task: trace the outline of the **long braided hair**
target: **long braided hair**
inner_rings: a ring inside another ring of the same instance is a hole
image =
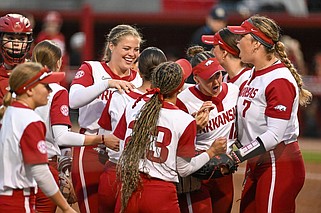
[[[278,57],[285,65],[288,68],[295,79],[297,83],[299,90],[299,102],[301,106],[305,106],[310,103],[311,103],[312,97],[312,96],[311,92],[303,88],[303,83],[301,75],[299,74],[294,66],[290,60],[287,56],[284,43],[280,41],[280,28],[276,23],[275,21],[269,18],[262,16],[255,15],[250,18],[255,26],[256,27],[267,36],[273,40],[275,44],[270,48],[264,46],[267,52],[272,54],[275,52],[278,56]]]
[[[117,165],[117,176],[120,180],[122,184],[121,193],[121,212],[124,211],[133,192],[134,192],[142,186],[139,169],[139,164],[140,160],[147,160],[146,152],[148,151],[151,144],[154,143],[157,135],[157,124],[164,99],[172,97],[178,94],[175,92],[183,80],[183,75],[182,68],[176,62],[164,62],[157,66],[154,71],[151,78],[152,88],[157,92],[143,106],[137,116],[130,139],[127,143]]]

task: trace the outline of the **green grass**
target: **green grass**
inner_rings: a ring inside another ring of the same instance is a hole
[[[302,151],[302,154],[305,162],[308,163],[321,163],[321,153],[319,152],[306,151]]]

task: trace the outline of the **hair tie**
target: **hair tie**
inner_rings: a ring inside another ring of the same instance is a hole
[[[15,91],[10,88],[9,91],[12,95],[14,92]]]
[[[137,98],[132,107],[133,109],[139,101],[142,101],[140,100],[148,95],[153,94],[151,95],[158,94],[158,98],[162,103],[163,101],[163,96],[160,92],[160,89],[158,88],[154,88],[150,89],[146,89],[147,92]]]

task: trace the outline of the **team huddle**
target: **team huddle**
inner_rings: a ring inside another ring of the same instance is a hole
[[[66,76],[61,72],[62,52],[57,44],[47,39],[32,46],[32,29],[27,18],[18,14],[8,14],[0,18],[1,61],[0,74],[0,212],[55,212],[58,206],[62,212],[76,212],[70,205],[78,201],[79,212],[156,212],[211,212],[226,213],[231,212],[234,197],[233,176],[239,164],[246,161],[246,168],[239,211],[243,213],[266,212],[295,212],[295,200],[303,185],[305,178],[305,169],[298,142],[299,129],[298,116],[298,105],[307,105],[312,97],[311,93],[304,89],[301,77],[287,57],[284,44],[280,40],[280,28],[271,18],[257,15],[251,16],[239,26],[228,26],[212,35],[202,35],[202,42],[214,46],[210,52],[197,45],[188,48],[185,59],[169,61],[163,51],[156,47],[148,47],[141,51],[142,35],[135,27],[126,24],[116,26],[107,34],[103,58],[98,61],[84,61],[79,68],[68,90],[59,84]],[[79,134],[70,130],[72,124],[69,115],[69,108],[79,110]],[[191,74],[196,84],[185,83]]]

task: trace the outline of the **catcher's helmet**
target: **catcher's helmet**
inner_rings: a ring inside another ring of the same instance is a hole
[[[31,43],[33,42],[32,33],[32,28],[29,20],[25,17],[19,14],[8,14],[0,18],[0,34],[1,50],[1,54],[5,63],[11,65],[15,65],[24,62],[25,58],[27,54],[30,49]],[[25,36],[28,40],[16,39],[10,39],[17,35]],[[8,38],[4,39],[4,35],[7,35]],[[11,41],[11,45],[7,44]]]

